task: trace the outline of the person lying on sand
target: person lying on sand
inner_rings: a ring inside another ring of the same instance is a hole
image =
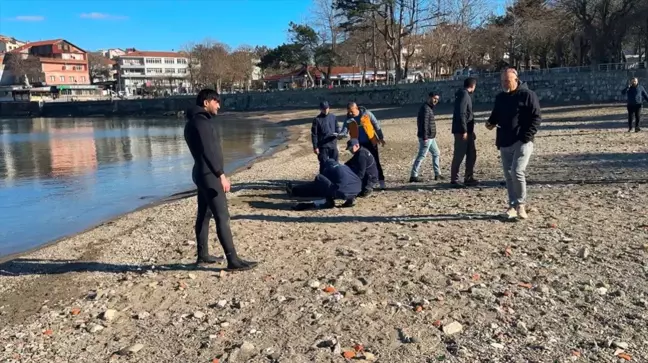
[[[329,159],[325,161],[322,173],[317,175],[313,181],[295,185],[290,182],[286,184],[286,191],[290,197],[323,198],[323,199],[305,203],[298,203],[293,209],[300,210],[315,208],[334,208],[336,199],[345,201],[342,207],[353,207],[355,198],[362,192],[362,180],[355,174],[351,168],[332,159]]]
[[[378,181],[378,177],[379,173],[377,168],[377,164],[373,156],[370,151],[360,145],[359,140],[355,139],[351,139],[347,142],[347,146],[346,150],[352,153],[353,157],[344,164],[350,167],[362,182],[362,188],[359,197],[365,197],[370,195],[373,191],[373,187]]]

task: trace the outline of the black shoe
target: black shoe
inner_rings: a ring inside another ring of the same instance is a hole
[[[641,131],[641,129],[639,128],[635,128],[635,132],[637,133]]]
[[[291,208],[296,211],[301,211],[310,209],[314,209],[316,207],[314,203],[312,202],[300,202],[302,203],[298,203]]]
[[[325,204],[321,207],[326,209],[335,208],[335,203],[334,199],[327,199],[325,203]]]
[[[244,271],[252,269],[258,266],[258,262],[252,261],[247,261],[240,259],[236,261],[228,264],[227,268],[224,270],[228,272]]]
[[[367,197],[371,195],[373,191],[374,190],[370,188],[366,188],[366,189],[362,191],[359,195],[359,197],[363,198]]]
[[[206,255],[204,256],[198,256],[196,264],[210,264],[219,263],[225,260],[224,259],[223,257],[218,257],[210,255]]]
[[[479,183],[479,181],[473,178],[471,178],[464,181],[464,185],[469,186],[477,186]]]
[[[445,178],[444,176],[440,175],[435,175],[434,180],[438,181],[439,180],[444,180]]]
[[[423,182],[423,179],[419,177],[417,177],[411,176],[409,180],[410,183],[419,183]]]
[[[457,181],[451,181],[450,185],[456,188],[464,188],[465,186]]]
[[[347,199],[341,206],[341,208],[349,208],[354,206],[355,205],[355,201],[352,197],[352,199]]]

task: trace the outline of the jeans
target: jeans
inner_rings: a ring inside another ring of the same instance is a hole
[[[635,121],[635,129],[640,129],[640,128],[642,105],[629,105],[627,106],[628,114],[628,125],[629,129],[632,129],[633,125],[633,117]]]
[[[454,134],[454,149],[453,158],[451,166],[451,181],[456,182],[458,179],[459,169],[465,157],[466,160],[464,181],[473,180],[474,178],[474,168],[477,156],[475,144],[475,133],[469,135],[467,140],[463,140],[463,135],[459,134]]]
[[[418,177],[420,168],[422,163],[426,156],[428,152],[432,154],[433,169],[435,176],[440,176],[440,151],[437,144],[436,140],[434,138],[425,140],[419,138],[419,146],[418,153],[414,162],[411,173],[411,177]]]
[[[319,153],[317,156],[319,162],[320,168],[319,172],[321,173],[323,171],[323,167],[326,160],[331,159],[335,159],[333,160],[338,161],[339,157],[339,152],[337,148],[337,146],[332,147],[328,147],[324,146],[326,147],[320,147],[319,149]]]
[[[527,199],[526,182],[526,168],[528,164],[534,148],[533,142],[523,143],[519,141],[508,147],[500,147],[501,158],[508,194],[509,205],[514,207],[520,205],[524,205]]]

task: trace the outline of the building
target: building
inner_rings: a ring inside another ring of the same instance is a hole
[[[317,86],[321,86],[325,83],[327,67],[319,67],[309,66],[307,75],[306,69],[303,67],[295,71],[289,73],[269,76],[265,76],[263,80],[267,88],[285,89],[288,88],[307,88]],[[345,66],[336,66],[331,68],[331,74],[329,78],[335,86],[342,86],[357,85],[362,83],[363,73],[365,83],[374,82],[374,76],[376,81],[383,82],[387,79],[385,70],[376,72],[372,69],[363,70],[361,67]],[[309,82],[308,75],[312,78],[313,83]],[[389,75],[393,78],[393,73]]]
[[[111,48],[113,49],[100,50],[99,53],[104,57],[112,60],[118,58],[118,57],[126,54],[126,51],[123,50],[119,48]]]
[[[25,44],[25,42],[19,41],[14,38],[1,35],[0,36],[0,53],[4,53],[9,52],[18,48],[19,48]]]
[[[127,95],[162,94],[171,94],[186,93],[190,91],[189,76],[189,59],[187,54],[180,52],[166,52],[129,50],[126,54],[122,55],[117,58],[118,75],[118,90],[123,92]]]
[[[55,99],[94,99],[99,95],[98,87],[91,85],[88,64],[87,52],[77,46],[63,39],[57,39],[28,43],[5,54],[3,61],[4,69],[1,79],[5,85],[12,85],[10,90],[14,95],[14,99],[19,94],[33,100],[37,91],[42,100]],[[16,90],[14,85],[22,85],[24,91]],[[50,93],[46,98],[43,94],[46,90]],[[23,79],[25,75],[27,75],[27,79]]]

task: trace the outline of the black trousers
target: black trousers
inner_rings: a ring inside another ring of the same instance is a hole
[[[323,166],[326,160],[330,159],[334,159],[336,161],[340,160],[339,159],[339,152],[337,148],[337,146],[330,147],[326,146],[319,148],[318,160],[320,165],[319,172],[321,173],[323,170]]]
[[[313,198],[342,199],[344,199],[344,196],[339,194],[334,184],[322,174],[318,174],[313,181],[303,183],[293,186],[292,195],[296,197]]]
[[[369,142],[364,142],[360,144],[360,145],[370,151],[370,152],[374,158],[377,166],[378,172],[378,179],[379,181],[383,181],[385,180],[382,166],[381,165],[378,148],[378,145],[374,145],[373,143]]]
[[[464,181],[474,179],[474,168],[477,156],[475,142],[475,135],[474,134],[469,135],[467,140],[463,140],[463,135],[457,134],[454,135],[454,147],[453,158],[451,166],[451,181],[458,181],[458,176],[460,167],[465,157],[466,161]]]
[[[628,114],[628,126],[630,130],[633,126],[633,119],[634,117],[635,125],[635,129],[640,129],[641,115],[642,109],[642,105],[638,104],[640,105],[629,105],[627,106]]]
[[[208,255],[209,229],[210,219],[213,217],[216,223],[216,230],[218,239],[224,251],[228,261],[237,260],[237,254],[233,242],[233,238],[230,226],[230,218],[227,200],[225,193],[220,182],[216,182],[209,185],[198,184],[198,202],[197,215],[195,225],[195,231],[197,242],[197,248],[198,258],[203,257]]]

